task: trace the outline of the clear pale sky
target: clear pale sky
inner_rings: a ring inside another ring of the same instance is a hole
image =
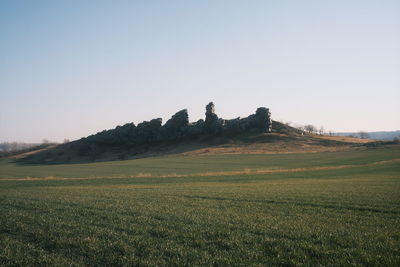
[[[60,142],[65,138],[72,140],[129,122],[137,123],[159,117],[165,121],[178,110],[188,108],[191,122],[204,117],[205,105],[214,100],[218,116],[228,119],[251,114],[260,106],[270,107],[273,119],[296,124],[311,124],[335,131],[372,131],[400,129],[400,1],[375,0],[297,1],[151,1],[101,1],[97,0],[47,1],[2,0],[0,4],[0,142],[7,141],[39,142],[43,139]]]

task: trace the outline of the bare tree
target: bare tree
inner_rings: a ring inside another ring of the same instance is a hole
[[[310,124],[309,125],[305,125],[304,128],[305,131],[311,134],[311,133],[315,133],[317,132],[317,128],[314,126]]]
[[[322,125],[318,131],[319,134],[321,135],[325,134],[325,130],[323,126]]]
[[[304,126],[300,124],[295,124],[294,127],[299,130],[303,132],[304,132]]]

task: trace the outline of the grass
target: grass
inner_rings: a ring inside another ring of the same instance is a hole
[[[22,165],[12,164],[12,160],[8,159],[0,160],[0,178],[52,177],[66,178],[87,177],[113,177],[148,176],[178,174],[180,175],[213,172],[253,170],[299,168],[360,164],[365,164],[397,158],[400,158],[400,151],[399,146],[394,146],[390,148],[381,148],[368,150],[368,154],[364,150],[333,152],[288,154],[241,154],[225,155],[185,156],[181,155],[139,159],[133,160],[103,162],[86,164],[66,164],[44,165]]]
[[[400,163],[391,160],[400,158],[400,148],[395,147],[343,152],[297,154],[260,155],[228,155],[201,157],[172,156],[137,160],[73,165],[21,166],[5,161],[0,164],[0,176],[13,180],[0,179],[0,265],[47,265],[68,266],[95,265],[133,265],[137,266],[170,265],[350,265],[370,265],[399,266],[400,259]],[[234,175],[171,177],[126,177],[139,173],[149,173],[153,175],[178,174],[191,174],[220,171],[308,168],[351,164],[348,168],[299,170],[290,172],[252,173]],[[54,176],[54,179],[24,180],[25,176],[38,177]],[[84,180],[70,179],[57,179],[61,177],[89,178]],[[387,161],[379,164],[370,163]]]

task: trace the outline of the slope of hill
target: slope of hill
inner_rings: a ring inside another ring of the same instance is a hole
[[[0,152],[11,152],[21,150],[29,149],[36,146],[41,145],[38,143],[31,143],[13,142],[2,142],[4,143],[0,143]]]
[[[26,146],[21,146],[21,148],[14,149],[10,150],[0,150],[0,158],[11,157],[16,157],[20,158],[31,154],[35,154],[39,152],[40,151],[47,150],[56,146],[56,144],[50,143],[42,143],[44,144],[39,144],[33,145],[35,144],[30,144]]]
[[[72,151],[66,150],[63,144],[46,150],[40,150],[34,153],[18,155],[19,161],[23,163],[75,163],[95,161],[103,161],[127,159],[141,158],[173,154],[195,155],[230,154],[265,154],[288,153],[314,152],[331,151],[339,151],[362,148],[364,143],[371,142],[370,140],[346,137],[338,137],[311,135],[302,135],[295,132],[284,133],[280,132],[274,132],[266,134],[244,134],[233,137],[218,137],[210,139],[165,143],[139,149],[136,147],[127,147],[115,148],[111,150],[106,150],[96,155],[92,155],[92,158],[85,156],[78,156]],[[273,124],[279,126],[280,123],[274,121]],[[288,127],[283,124],[282,127]],[[66,159],[60,156],[66,156]]]

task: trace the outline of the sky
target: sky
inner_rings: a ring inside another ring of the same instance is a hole
[[[400,1],[376,0],[299,1],[295,0],[264,1],[206,1],[133,1],[70,0],[58,1],[2,0],[0,4],[0,142],[40,142],[44,139],[59,142],[65,139],[73,140],[130,122],[137,124],[145,120],[161,117],[165,123],[178,110],[188,108],[190,122],[205,117],[205,105],[212,100],[215,104],[217,116],[227,119],[248,116],[259,107],[269,107],[273,119],[297,125],[311,124],[334,132],[400,130],[400,7]]]

